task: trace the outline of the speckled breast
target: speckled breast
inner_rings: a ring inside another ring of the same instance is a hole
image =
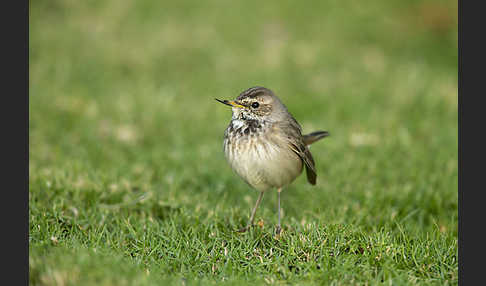
[[[285,137],[279,137],[279,133],[274,130],[272,125],[268,123],[253,121],[232,120],[225,132],[224,141],[224,152],[227,160],[235,172],[247,182],[252,187],[260,191],[265,191],[271,188],[278,188],[283,187],[291,183],[302,171],[303,166],[302,161],[298,155],[290,149]]]

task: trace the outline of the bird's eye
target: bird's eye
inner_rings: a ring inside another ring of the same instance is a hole
[[[252,108],[258,108],[259,107],[259,103],[258,102],[254,102],[251,104]]]

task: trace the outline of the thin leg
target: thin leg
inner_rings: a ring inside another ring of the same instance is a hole
[[[263,197],[264,192],[260,192],[259,196],[253,209],[251,213],[251,215],[247,226],[237,231],[241,232],[244,232],[250,228],[253,224],[255,214],[258,207]]]
[[[280,234],[281,230],[281,215],[280,198],[280,194],[282,190],[282,188],[279,188],[277,191],[278,210],[278,223],[276,227],[276,234]]]

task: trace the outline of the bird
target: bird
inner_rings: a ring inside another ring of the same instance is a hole
[[[329,131],[317,131],[303,135],[301,127],[282,102],[271,89],[259,86],[254,86],[240,93],[235,100],[227,100],[215,99],[221,103],[230,106],[232,110],[232,118],[224,133],[223,148],[226,160],[234,171],[250,186],[259,192],[258,197],[250,215],[249,221],[245,227],[238,229],[239,232],[245,232],[252,227],[256,212],[265,192],[273,189],[277,190],[278,223],[275,228],[276,235],[281,235],[281,214],[280,195],[283,189],[292,183],[302,172],[305,167],[308,182],[312,185],[316,184],[316,171],[315,162],[308,146],[313,143],[330,135]]]

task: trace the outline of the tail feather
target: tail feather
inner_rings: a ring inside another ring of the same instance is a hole
[[[303,135],[304,142],[306,146],[308,146],[317,141],[321,139],[330,135],[329,132],[325,131],[316,131],[309,134]]]

